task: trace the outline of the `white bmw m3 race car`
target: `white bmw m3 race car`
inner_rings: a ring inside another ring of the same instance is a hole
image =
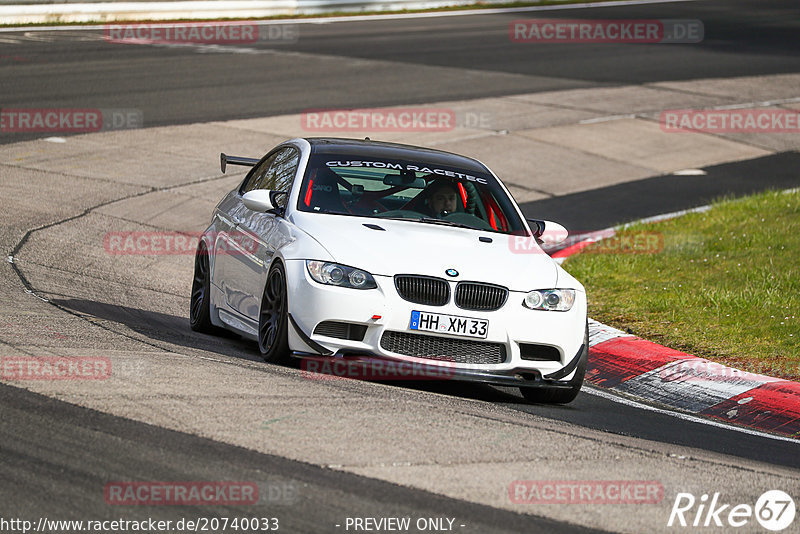
[[[326,138],[295,138],[279,145],[259,160],[221,155],[223,173],[228,164],[253,166],[242,182],[219,202],[197,248],[189,319],[193,330],[212,334],[224,328],[256,341],[267,362],[287,362],[293,357],[319,362],[378,362],[406,369],[440,370],[439,377],[519,387],[526,399],[536,402],[568,403],[574,399],[582,386],[588,354],[587,305],[584,287],[541,250],[542,235],[567,236],[563,226],[548,221],[526,220],[505,186],[491,170],[474,159],[431,149],[375,141]],[[412,371],[408,379],[420,378]]]

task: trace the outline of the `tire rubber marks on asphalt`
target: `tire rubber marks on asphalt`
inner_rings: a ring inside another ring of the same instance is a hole
[[[0,43],[5,44],[23,44],[29,42],[49,42],[64,41],[79,42],[102,41],[104,37],[95,33],[87,32],[57,33],[52,33],[26,32],[21,35],[9,35],[11,34],[0,35]]]

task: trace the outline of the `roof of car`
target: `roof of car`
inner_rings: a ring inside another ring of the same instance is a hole
[[[364,139],[328,138],[305,138],[311,144],[313,153],[335,155],[339,154],[380,159],[421,160],[428,164],[435,164],[479,172],[487,172],[486,167],[475,159],[443,151],[423,147]]]

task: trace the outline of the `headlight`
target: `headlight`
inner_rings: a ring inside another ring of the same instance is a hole
[[[575,300],[575,291],[572,289],[550,289],[546,290],[537,290],[527,293],[522,303],[525,307],[536,310],[561,311],[566,311],[570,310]]]
[[[306,265],[309,273],[314,280],[321,284],[332,285],[357,289],[372,289],[378,287],[371,274],[362,270],[334,263],[312,260],[307,260]]]

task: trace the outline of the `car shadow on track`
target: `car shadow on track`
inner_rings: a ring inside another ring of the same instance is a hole
[[[89,299],[50,299],[53,304],[82,316],[88,316],[101,320],[93,323],[113,332],[135,338],[125,328],[133,331],[156,345],[162,343],[211,352],[221,355],[253,361],[262,362],[256,343],[241,338],[234,333],[225,333],[220,336],[202,334],[192,331],[189,327],[188,318],[150,310],[90,300]],[[495,403],[527,404],[516,388],[500,388],[478,383],[453,381],[449,380],[401,381],[377,381],[390,386],[466,399]],[[300,363],[296,361],[288,367],[299,367]]]
[[[190,330],[188,317],[174,315],[131,307],[84,299],[50,299],[53,304],[82,316],[89,316],[102,320],[94,323],[113,332],[136,339],[138,338],[113,324],[125,327],[146,338],[155,344],[162,343],[212,352],[217,354],[242,358],[257,361],[261,360],[255,343],[241,338],[233,333],[226,333],[221,336],[215,336],[198,333]]]
[[[509,393],[513,389],[505,388],[497,388],[484,384],[468,382],[446,381],[384,381],[383,384],[436,394],[495,403],[500,402],[512,403],[517,402],[525,402],[521,395]]]

